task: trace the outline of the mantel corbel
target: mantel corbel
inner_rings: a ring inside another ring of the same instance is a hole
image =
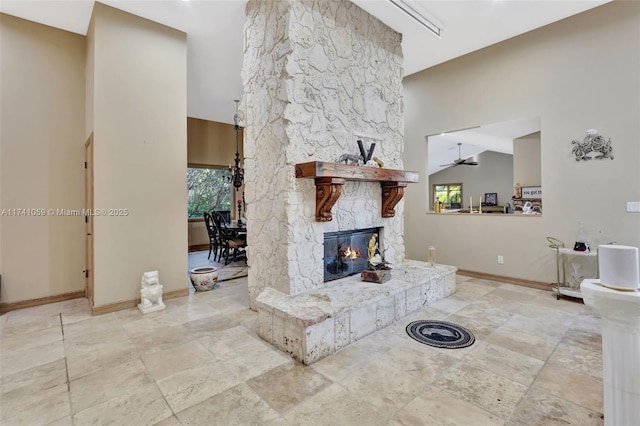
[[[323,222],[327,222],[332,220],[332,209],[341,194],[343,184],[345,183],[346,179],[342,178],[326,177],[315,178],[316,196],[316,221]]]
[[[404,189],[408,184],[405,182],[381,182],[382,194],[382,210],[381,215],[385,218],[395,217],[395,207],[403,197],[404,193]]]

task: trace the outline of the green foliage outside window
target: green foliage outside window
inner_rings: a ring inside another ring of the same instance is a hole
[[[433,185],[434,189],[434,199],[438,200],[444,204],[446,208],[462,208],[462,183],[456,183],[454,184],[439,184]]]
[[[187,175],[188,203],[188,218],[202,218],[205,211],[210,212],[216,210],[227,210],[231,211],[232,198],[231,183],[229,180],[229,170],[217,168],[187,168]]]

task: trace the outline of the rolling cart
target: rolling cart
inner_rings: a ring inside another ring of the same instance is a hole
[[[552,237],[547,237],[547,241],[550,243],[549,247],[553,249],[556,255],[556,274],[557,274],[555,286],[557,301],[563,295],[582,299],[582,295],[580,291],[580,284],[583,279],[593,278],[597,278],[598,273],[597,268],[597,252],[585,251],[576,251],[566,247],[562,241]]]

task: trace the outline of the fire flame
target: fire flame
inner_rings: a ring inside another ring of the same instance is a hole
[[[359,251],[356,250],[351,248],[349,245],[343,253],[343,257],[348,258],[354,259],[360,257],[360,255]]]

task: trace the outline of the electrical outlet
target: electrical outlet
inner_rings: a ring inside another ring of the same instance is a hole
[[[498,255],[497,258],[497,263],[500,264],[504,264],[504,257],[502,255]]]
[[[629,212],[640,212],[640,202],[627,202],[627,206],[626,211]]]

